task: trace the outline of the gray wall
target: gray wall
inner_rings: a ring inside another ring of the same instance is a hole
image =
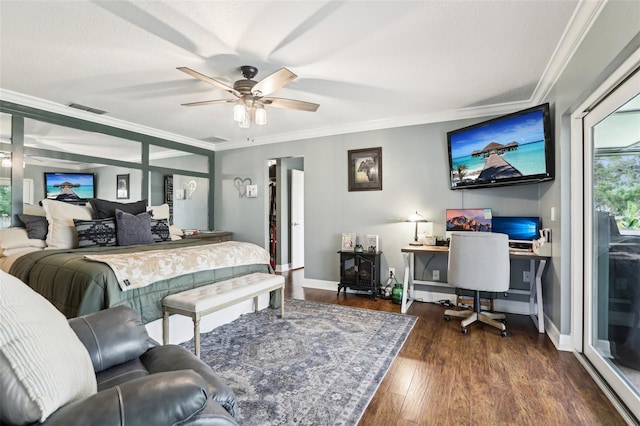
[[[404,220],[416,210],[434,222],[434,233],[444,236],[444,218],[446,208],[479,207],[491,207],[496,215],[538,215],[538,184],[485,189],[450,191],[449,184],[446,132],[478,121],[466,120],[367,132],[216,152],[216,161],[216,228],[233,231],[236,239],[251,241],[264,246],[265,223],[267,212],[264,204],[267,159],[288,156],[304,157],[305,185],[305,278],[339,281],[339,259],[335,251],[340,250],[341,233],[356,232],[359,239],[366,234],[378,234],[384,275],[389,266],[395,267],[400,277],[403,266],[400,249],[413,239],[414,226]],[[347,150],[382,146],[383,191],[348,192],[347,176]],[[259,199],[239,199],[233,185],[234,176],[249,177],[259,185]]]
[[[319,138],[216,152],[215,195],[215,228],[233,231],[236,239],[250,241],[266,247],[266,185],[268,177],[266,165],[267,159],[294,156],[304,156],[305,185],[305,278],[338,281],[338,251],[342,232],[356,232],[359,237],[365,234],[378,234],[382,252],[383,274],[391,265],[401,276],[402,260],[400,249],[412,239],[413,226],[402,221],[416,210],[434,222],[434,234],[443,235],[445,208],[491,207],[496,215],[538,215],[542,218],[544,226],[553,229],[553,259],[543,279],[545,313],[562,334],[569,334],[571,317],[570,258],[570,126],[568,115],[634,48],[639,46],[638,25],[640,14],[640,2],[616,1],[607,4],[573,58],[567,65],[553,90],[545,100],[551,103],[555,125],[556,149],[556,181],[510,187],[456,191],[449,190],[446,145],[446,132],[483,120],[464,120]],[[383,191],[347,192],[346,156],[348,150],[382,146]],[[260,195],[258,199],[240,199],[232,184],[235,176],[249,177],[259,185]],[[556,210],[556,220],[551,223],[550,212],[553,206]]]

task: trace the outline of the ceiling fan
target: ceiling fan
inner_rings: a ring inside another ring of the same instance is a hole
[[[238,122],[241,127],[246,128],[250,127],[251,120],[260,125],[266,124],[266,113],[264,106],[270,106],[289,109],[314,112],[318,109],[319,104],[302,101],[268,96],[275,91],[285,86],[298,76],[286,68],[282,68],[258,82],[252,79],[257,75],[258,71],[257,67],[245,65],[239,68],[244,78],[235,82],[232,87],[191,69],[187,67],[177,67],[177,69],[193,77],[234,95],[238,99],[223,99],[186,103],[182,106],[199,106],[220,103],[234,103],[234,120]]]

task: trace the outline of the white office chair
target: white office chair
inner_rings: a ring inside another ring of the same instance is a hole
[[[465,318],[461,321],[462,332],[466,335],[468,325],[476,321],[480,321],[484,323],[500,329],[502,335],[506,337],[506,327],[504,323],[496,320],[505,318],[504,314],[499,314],[481,311],[480,292],[505,292],[509,289],[510,271],[508,236],[504,234],[480,232],[460,232],[452,234],[450,242],[448,269],[448,282],[455,287],[474,291],[474,311],[466,310],[461,311],[449,309],[444,313],[447,322],[452,316]]]

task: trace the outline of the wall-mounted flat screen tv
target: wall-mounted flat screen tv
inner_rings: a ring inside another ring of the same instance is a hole
[[[506,185],[522,183],[533,183],[554,179],[554,145],[550,119],[549,104],[547,103],[447,133],[451,189],[463,189]]]
[[[44,172],[45,195],[47,199],[52,199],[66,201],[85,200],[91,198],[95,198],[96,191],[95,180],[95,174],[91,173]]]

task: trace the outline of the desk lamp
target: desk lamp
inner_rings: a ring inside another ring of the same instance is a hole
[[[421,222],[428,222],[425,218],[416,211],[413,215],[412,213],[407,220],[407,222],[414,222],[415,226],[414,241],[410,243],[410,245],[415,246],[420,246],[424,245],[422,243],[418,241],[418,223]]]

